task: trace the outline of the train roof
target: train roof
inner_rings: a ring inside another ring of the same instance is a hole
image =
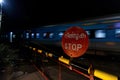
[[[79,21],[72,22],[68,22],[60,24],[56,24],[52,25],[40,26],[45,28],[46,27],[53,27],[66,25],[79,24],[85,26],[87,26],[96,24],[100,23],[98,24],[103,23],[109,23],[120,22],[120,14],[115,15],[117,14],[112,14],[114,15],[103,16],[95,18],[91,18]]]

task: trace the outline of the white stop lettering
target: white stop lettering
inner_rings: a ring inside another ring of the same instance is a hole
[[[70,50],[77,51],[82,48],[82,45],[80,44],[75,44],[69,43],[65,43],[65,49]]]

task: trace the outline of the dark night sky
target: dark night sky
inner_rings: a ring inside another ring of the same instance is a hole
[[[71,2],[65,1],[67,2],[61,1],[44,1],[44,2],[40,0],[4,0],[3,7],[3,27],[7,28],[5,29],[15,28],[19,29],[20,28],[28,28],[34,26],[41,25],[39,26],[45,25],[56,24],[60,23],[71,22],[80,20],[80,21],[84,19],[90,19],[94,17],[98,17],[108,15],[119,13],[120,13],[120,1],[111,0],[105,1],[107,0],[100,1],[102,0],[97,0],[93,2],[82,0],[78,2]]]

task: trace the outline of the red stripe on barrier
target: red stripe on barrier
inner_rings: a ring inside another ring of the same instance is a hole
[[[81,72],[69,65],[64,64],[60,62],[49,57],[49,58],[62,65],[69,69],[71,68],[72,71],[73,69],[73,71],[78,73],[79,74],[84,75],[82,76],[86,77],[90,79],[90,76],[86,74],[85,74],[82,72]]]
[[[46,77],[48,76],[44,76],[46,75],[36,67],[34,63],[33,65],[42,76],[45,80],[50,80]]]
[[[89,78],[91,77],[75,69],[71,69],[74,71],[88,78]]]
[[[82,72],[81,72],[74,68],[71,69],[72,70],[88,78],[89,78],[91,77],[87,75]],[[70,69],[70,68],[71,67],[73,66],[70,66],[60,63],[62,64],[62,65]]]

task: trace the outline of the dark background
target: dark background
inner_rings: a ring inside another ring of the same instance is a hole
[[[93,0],[95,1],[91,0],[85,1],[87,0],[82,0],[75,2],[77,1],[49,1],[43,0],[45,1],[37,0],[4,0],[4,1],[2,5],[3,11],[2,28],[6,29],[4,30],[21,29],[26,29],[30,28],[43,26],[46,25],[56,24],[69,22],[80,21],[87,19],[90,19],[99,17],[106,16],[114,14],[119,14],[120,12],[120,1],[114,0]]]

